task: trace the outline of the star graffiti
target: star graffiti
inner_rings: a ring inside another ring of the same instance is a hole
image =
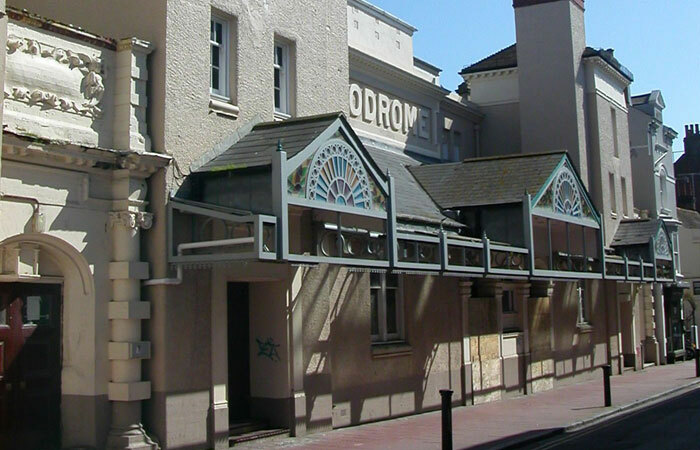
[[[270,337],[267,340],[263,341],[258,338],[256,340],[258,347],[258,352],[257,356],[262,356],[267,358],[273,361],[280,361],[281,359],[277,350],[280,345],[275,343],[274,339]]]

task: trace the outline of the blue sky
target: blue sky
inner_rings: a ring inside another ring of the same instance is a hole
[[[674,144],[675,153],[683,150],[684,124],[700,122],[700,0],[586,0],[586,26],[587,44],[592,47],[614,48],[616,57],[633,72],[635,80],[631,87],[633,96],[659,88],[665,100],[664,123],[680,133]],[[457,74],[461,68],[515,42],[514,17],[511,0],[369,0],[374,4],[418,28],[414,36],[414,55],[443,69],[441,80],[444,87],[454,90],[462,80]]]

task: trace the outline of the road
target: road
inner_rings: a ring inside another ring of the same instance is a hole
[[[560,436],[528,446],[527,450],[583,450],[618,449],[666,450],[681,449],[685,450],[700,449],[700,389],[696,389],[688,393],[615,420],[581,431]]]

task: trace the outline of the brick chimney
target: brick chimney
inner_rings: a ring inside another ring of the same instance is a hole
[[[585,81],[582,58],[585,49],[584,0],[514,0],[519,84],[521,140],[523,153],[566,149],[587,185],[588,178],[584,108],[584,89]]]
[[[700,126],[696,124],[685,125],[685,134],[684,143],[685,153],[691,155],[700,155]]]

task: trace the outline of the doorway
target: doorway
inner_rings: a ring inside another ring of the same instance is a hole
[[[34,449],[59,448],[60,444],[61,353],[61,284],[0,283],[0,449],[20,448],[29,450]]]
[[[250,420],[250,340],[249,333],[250,329],[249,316],[249,283],[230,282],[227,288],[228,320],[228,393],[229,423],[231,428]]]

